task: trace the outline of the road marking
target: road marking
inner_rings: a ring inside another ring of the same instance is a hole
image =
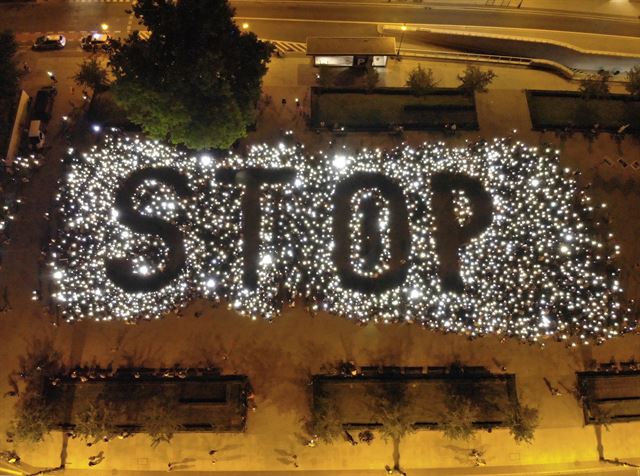
[[[127,23],[126,32],[128,36],[131,32],[134,15],[132,11],[129,15],[129,17]]]
[[[306,43],[300,42],[295,42],[275,40],[261,38],[261,40],[270,42],[270,43],[274,44],[275,48],[279,51],[283,53],[296,52],[306,53]]]

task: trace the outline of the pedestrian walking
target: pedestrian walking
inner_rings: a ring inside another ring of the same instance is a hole
[[[353,437],[348,430],[344,430],[344,436],[347,442],[348,441],[352,446],[356,446],[358,443]]]
[[[562,396],[562,394],[556,386],[555,388],[545,376],[543,379],[546,385],[552,396]]]

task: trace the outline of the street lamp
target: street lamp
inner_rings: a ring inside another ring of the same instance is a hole
[[[404,37],[405,32],[407,29],[406,23],[401,26],[401,32],[402,30],[400,41],[397,52],[397,56],[398,60],[400,56],[400,52],[402,44]]]
[[[245,22],[242,25],[242,29],[245,30],[247,30],[249,27],[249,23]]]
[[[103,32],[106,32],[108,30],[109,26],[107,23],[103,23],[100,25]]]

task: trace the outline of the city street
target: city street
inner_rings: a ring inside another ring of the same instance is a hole
[[[428,7],[409,4],[356,4],[312,2],[243,1],[233,2],[237,17],[255,24],[259,34],[269,38],[290,41],[305,41],[307,36],[344,34],[345,25],[349,24],[349,35],[374,35],[378,24],[401,23],[443,25],[465,25],[552,30],[636,37],[640,36],[640,22],[636,19],[625,17],[603,17],[594,22],[594,15],[579,13],[560,14],[552,12],[504,9],[467,8],[463,9],[453,6],[437,6]],[[19,41],[29,41],[35,33],[50,32],[67,33],[72,39],[82,32],[97,30],[102,22],[108,23],[113,36],[123,36],[136,27],[134,22],[130,22],[126,10],[131,3],[119,2],[90,1],[17,4],[0,4],[0,28],[29,35],[18,35]]]

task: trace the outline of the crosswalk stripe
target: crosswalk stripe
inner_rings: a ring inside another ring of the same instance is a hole
[[[306,44],[301,42],[294,42],[274,40],[264,40],[270,42],[274,45],[277,50],[283,53],[291,52],[295,52],[306,53]]]

